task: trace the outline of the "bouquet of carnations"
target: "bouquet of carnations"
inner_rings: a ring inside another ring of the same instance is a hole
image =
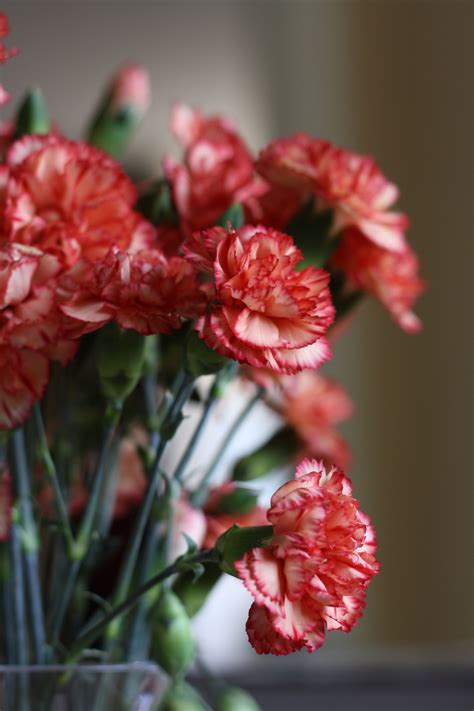
[[[375,533],[367,515],[361,511],[346,472],[351,453],[335,426],[351,414],[352,402],[340,384],[320,374],[341,329],[348,327],[355,308],[366,294],[380,301],[403,331],[417,332],[421,323],[410,309],[425,285],[418,275],[418,262],[405,237],[408,217],[392,210],[399,189],[384,177],[374,160],[303,133],[273,141],[254,157],[230,121],[178,104],[171,111],[171,130],[184,151],[181,161],[165,155],[161,177],[134,185],[119,162],[129,139],[149,105],[149,80],[143,67],[128,64],[114,76],[82,141],[69,140],[49,118],[41,92],[29,91],[12,121],[1,126],[0,209],[0,457],[1,659],[8,665],[83,664],[92,660],[111,663],[152,660],[171,678],[161,709],[244,709],[258,708],[245,692],[218,683],[207,701],[184,680],[195,656],[191,620],[223,574],[239,577],[253,599],[247,622],[248,640],[258,654],[286,655],[305,648],[314,653],[331,630],[351,631],[363,610],[367,586],[378,570]],[[257,403],[264,422],[265,407],[278,424],[259,446],[222,471],[222,456]],[[281,485],[264,508],[259,497],[262,479],[278,472]],[[200,440],[215,451],[211,461],[192,460]],[[237,412],[224,431],[215,427],[216,412]],[[183,438],[183,420],[192,408],[195,419]],[[9,33],[5,16],[0,19],[0,37]],[[2,63],[15,53],[1,44]]]

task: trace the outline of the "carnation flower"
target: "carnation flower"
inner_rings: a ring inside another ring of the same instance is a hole
[[[57,256],[65,267],[71,267],[81,256],[93,260],[103,257],[112,246],[131,251],[149,246],[155,237],[153,229],[133,208],[136,198],[136,190],[119,165],[101,151],[83,143],[76,143],[51,134],[27,136],[12,144],[7,154],[7,174],[2,176],[2,194],[0,201],[3,217],[2,226],[5,239],[37,247],[43,251]]]
[[[144,67],[135,63],[129,63],[122,67],[113,78],[110,93],[110,102],[109,109],[113,112],[119,112],[127,108],[135,111],[138,116],[145,115],[150,103],[150,81],[148,73]]]
[[[56,278],[59,268],[56,258],[24,245],[8,244],[0,251],[0,429],[9,429],[22,423],[27,417],[34,402],[41,397],[47,384],[50,358],[66,363],[75,353],[77,345],[70,335],[66,318],[58,308],[55,296]]]
[[[382,248],[368,240],[356,229],[352,228],[344,231],[341,242],[331,259],[331,267],[344,273],[350,288],[363,290],[377,298],[385,307],[403,330],[410,333],[418,332],[422,325],[419,319],[411,310],[415,301],[424,290],[426,282],[418,276],[418,257],[409,247],[401,254],[395,253]]]
[[[181,327],[183,319],[196,317],[205,308],[206,298],[203,288],[198,282],[196,273],[192,266],[181,257],[166,258],[159,250],[146,250],[135,253],[122,252],[114,247],[102,260],[97,260],[93,268],[88,263],[80,262],[63,281],[64,291],[71,293],[62,306],[62,310],[70,317],[86,323],[85,331],[93,330],[113,319],[123,328],[135,330],[144,335],[159,333],[169,333],[172,329]]]
[[[274,141],[260,153],[257,163],[257,169],[263,177],[271,183],[294,191],[299,190],[303,198],[315,194],[318,210],[330,209],[334,210],[333,233],[337,234],[346,226],[357,226],[364,235],[376,244],[390,251],[402,252],[407,248],[404,233],[409,223],[406,215],[388,210],[398,198],[398,188],[383,175],[373,158],[333,146],[326,141],[298,133],[291,137]]]
[[[263,184],[254,177],[253,160],[246,146],[229,121],[220,117],[205,118],[198,112],[182,104],[174,106],[171,117],[171,129],[177,139],[186,150],[184,163],[179,163],[169,156],[164,158],[164,172],[172,187],[174,201],[180,217],[182,229],[188,234],[195,230],[214,225],[231,204],[244,201],[262,190]]]
[[[18,49],[14,48],[8,49],[2,41],[0,41],[0,64],[3,64],[18,53]],[[9,25],[7,17],[4,12],[0,12],[0,39],[9,35]],[[9,92],[5,90],[1,84],[0,87],[0,107],[4,106],[11,99]]]
[[[258,653],[287,654],[305,647],[311,653],[322,645],[326,631],[339,630],[350,632],[362,612],[367,586],[380,567],[375,557],[376,547],[375,533],[368,517],[359,510],[358,503],[353,497],[351,483],[340,469],[332,468],[327,472],[321,462],[306,459],[301,462],[296,471],[295,479],[286,483],[273,495],[267,517],[273,528],[273,535],[264,548],[254,548],[234,565],[255,601],[250,610],[247,626],[249,641]]]
[[[294,431],[301,442],[300,454],[322,459],[326,462],[332,462],[341,467],[345,467],[350,463],[351,455],[348,445],[342,436],[335,430],[334,426],[350,417],[353,411],[353,403],[341,384],[312,371],[304,371],[292,376],[281,376],[275,380],[275,385],[269,390],[266,398],[269,405],[279,413]]]
[[[215,299],[206,313],[197,322],[196,329],[207,345],[222,355],[257,367],[266,367],[281,373],[291,374],[306,368],[315,368],[330,357],[330,350],[325,335],[335,315],[328,288],[329,274],[323,270],[310,267],[298,272],[295,265],[302,260],[302,255],[289,236],[265,227],[245,226],[236,232],[232,230],[229,235],[222,227],[204,231],[187,243],[187,258],[200,261],[203,271],[210,269],[212,256],[215,251],[213,266],[215,287]]]

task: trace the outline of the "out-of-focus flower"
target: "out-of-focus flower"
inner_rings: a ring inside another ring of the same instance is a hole
[[[184,318],[193,318],[203,311],[207,300],[193,267],[181,257],[166,258],[159,250],[146,250],[135,253],[129,253],[113,248],[104,259],[97,260],[93,269],[87,264],[80,264],[67,277],[64,282],[65,292],[70,291],[71,297],[64,302],[62,309],[69,316],[85,323],[85,331],[93,330],[113,319],[123,328],[135,330],[144,335],[159,333],[168,333],[174,328],[179,328]]]
[[[112,246],[132,251],[150,246],[154,238],[154,229],[133,208],[136,198],[135,188],[118,164],[101,151],[86,144],[73,142],[52,134],[27,136],[12,144],[7,154],[6,164],[8,172],[0,198],[3,239],[37,247],[43,251],[57,256],[65,267],[70,267],[82,256],[94,261],[104,256]]]
[[[144,115],[149,107],[151,98],[149,74],[142,65],[135,63],[129,63],[122,67],[116,74],[113,79],[111,86],[109,106],[110,110],[117,113],[125,109],[131,109],[139,116]]]
[[[232,506],[226,508],[225,503],[229,498],[237,489],[235,482],[226,482],[211,489],[204,507],[204,512],[206,516],[207,529],[203,544],[203,548],[213,548],[220,535],[236,524],[242,527],[249,526],[258,526],[267,524],[266,513],[263,508],[255,504],[253,500],[250,503],[251,507],[246,510],[236,511],[232,512],[225,509],[232,508]]]
[[[281,376],[275,379],[267,391],[266,402],[283,417],[289,427],[293,429],[301,443],[298,456],[308,456],[323,460],[327,463],[332,462],[341,467],[346,467],[350,462],[351,454],[345,439],[335,430],[334,426],[350,417],[353,411],[353,403],[343,387],[337,382],[312,371],[304,371],[292,376]],[[255,372],[258,379],[259,371],[252,371],[251,375]]]
[[[0,64],[3,64],[18,53],[17,48],[12,48],[8,49],[2,41],[0,41]],[[9,35],[9,25],[7,17],[4,12],[0,12],[0,38],[2,39]],[[11,99],[9,92],[5,90],[1,84],[0,87],[0,107],[6,104]]]
[[[367,586],[379,569],[379,564],[375,557],[376,549],[375,533],[368,517],[359,510],[358,503],[353,497],[351,483],[340,469],[332,469],[327,472],[321,462],[314,460],[303,460],[297,468],[295,479],[284,484],[273,496],[267,516],[273,527],[273,536],[264,548],[254,548],[234,565],[255,601],[250,610],[247,629],[250,642],[258,653],[287,654],[305,647],[311,653],[322,645],[326,631],[339,630],[349,632],[362,613]]]
[[[13,498],[11,480],[11,476],[6,466],[0,465],[0,542],[4,542],[9,541],[12,521],[12,508]]]
[[[334,315],[328,287],[329,277],[326,271],[310,267],[298,272],[295,265],[302,259],[302,254],[294,245],[291,237],[265,227],[245,226],[236,232],[232,230],[228,235],[222,228],[204,231],[198,236],[194,235],[188,251],[193,251],[210,265],[212,250],[216,249],[214,265],[215,298],[207,312],[197,322],[196,329],[207,345],[222,355],[258,367],[266,367],[281,373],[291,374],[306,368],[315,368],[330,357],[330,350],[325,335]],[[200,255],[195,244],[200,242],[203,246]],[[207,250],[209,258],[202,256]]]
[[[244,143],[229,120],[216,116],[206,118],[199,112],[181,104],[176,104],[171,115],[171,130],[186,152],[183,163],[179,163],[170,156],[164,158],[164,172],[172,187],[174,201],[179,214],[182,229],[187,235],[193,231],[214,225],[231,204],[245,201],[264,189],[264,184],[254,176],[253,159]]]
[[[0,429],[11,429],[22,424],[26,419],[34,403],[42,396],[48,381],[49,366],[47,358],[40,353],[31,350],[14,348],[0,344]]]
[[[331,268],[344,273],[350,288],[366,291],[381,302],[404,331],[411,333],[418,332],[422,326],[420,320],[412,311],[413,304],[425,288],[425,283],[418,273],[418,257],[408,246],[402,254],[389,251],[378,246],[367,239],[355,227],[344,231],[341,241],[331,260]]]
[[[299,190],[304,199],[312,194],[316,197],[318,210],[332,209],[334,213],[332,231],[335,235],[348,226],[356,226],[369,240],[390,251],[403,252],[406,248],[405,231],[409,223],[406,215],[389,210],[398,198],[398,188],[383,175],[373,158],[333,146],[326,141],[298,133],[291,137],[274,141],[260,153],[257,163],[257,169],[264,178],[271,183],[293,191]]]
[[[184,533],[195,543],[198,548],[201,548],[205,539],[207,526],[206,517],[202,510],[192,506],[184,492],[179,499],[175,511],[175,517],[173,526],[170,558],[173,560],[187,551],[187,542]]]

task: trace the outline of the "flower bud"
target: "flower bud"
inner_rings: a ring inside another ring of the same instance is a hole
[[[182,681],[179,681],[172,684],[166,693],[159,706],[159,711],[209,711],[209,708],[197,691],[188,684]]]
[[[263,526],[241,527],[234,525],[219,537],[215,546],[221,557],[220,564],[221,569],[225,572],[238,578],[239,576],[234,566],[235,561],[239,560],[249,551],[255,548],[264,546],[266,541],[272,536],[273,532],[272,526]]]
[[[145,356],[145,345],[146,341],[144,336],[132,330],[125,330],[120,328],[114,323],[110,323],[101,329],[98,335],[97,348],[97,366],[103,391],[108,400],[121,403],[135,388],[142,374]]]
[[[192,661],[194,656],[195,650],[190,621],[183,605],[177,596],[169,590],[163,590],[158,602],[153,611],[151,625],[152,638],[151,653],[152,660],[157,662],[172,678],[185,671]]]
[[[215,711],[261,711],[261,708],[254,698],[246,692],[239,688],[235,687],[225,687],[218,695],[215,704]]]
[[[25,135],[32,134],[47,134],[50,128],[48,115],[44,98],[40,89],[36,88],[27,93],[19,109],[16,120],[15,138],[19,138]]]
[[[233,472],[233,479],[239,481],[248,481],[256,479],[266,475],[276,468],[284,466],[289,463],[297,452],[300,445],[297,436],[290,427],[286,427],[280,430],[257,450],[242,458],[235,464]]]
[[[145,114],[150,104],[150,85],[148,73],[143,67],[137,64],[130,64],[123,67],[112,79],[105,96],[92,122],[88,138],[88,142],[100,148],[117,158],[123,152],[132,133]]]

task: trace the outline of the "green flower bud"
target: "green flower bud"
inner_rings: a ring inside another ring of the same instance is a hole
[[[102,149],[117,158],[123,153],[133,132],[147,111],[150,101],[150,86],[148,74],[144,68],[135,64],[128,64],[117,72],[108,86],[104,97],[92,121],[88,134],[88,142]]]
[[[179,681],[172,684],[166,693],[159,706],[159,711],[209,711],[209,707],[195,689],[183,681]]]
[[[234,467],[232,479],[239,481],[250,481],[264,476],[279,467],[284,466],[292,460],[300,445],[297,437],[293,429],[288,426],[280,430],[257,450],[242,458],[238,461]]]
[[[229,363],[229,359],[220,355],[206,345],[206,344],[193,329],[188,335],[186,345],[186,364],[187,370],[195,376],[206,375],[217,373]]]
[[[218,695],[215,704],[215,711],[261,711],[261,708],[254,698],[246,692],[239,688],[235,687],[225,687]]]
[[[36,88],[27,93],[19,109],[16,119],[16,125],[15,138],[17,139],[25,135],[32,134],[46,134],[49,130],[49,119],[44,98],[40,89]]]
[[[218,565],[210,565],[205,567],[204,573],[197,579],[192,572],[185,573],[179,576],[173,587],[173,590],[182,602],[187,613],[190,618],[194,616],[201,609],[215,585],[223,573]]]
[[[144,336],[132,330],[125,330],[120,328],[114,323],[110,323],[99,331],[97,342],[97,366],[104,394],[109,401],[123,402],[136,386],[142,374],[144,365],[146,340]]]
[[[234,566],[235,561],[239,560],[243,557],[245,553],[256,547],[263,547],[268,539],[272,537],[273,531],[272,526],[239,527],[238,525],[234,525],[219,537],[215,547],[218,551],[221,557],[220,566],[223,571],[238,578],[238,574]]]
[[[217,503],[212,509],[212,515],[227,514],[246,514],[251,512],[256,506],[259,494],[255,489],[236,486],[233,490],[228,493],[221,495]]]
[[[183,605],[175,593],[164,589],[152,613],[151,628],[152,639],[151,650],[151,659],[155,661],[172,677],[184,672],[193,660],[195,649],[190,621]]]

